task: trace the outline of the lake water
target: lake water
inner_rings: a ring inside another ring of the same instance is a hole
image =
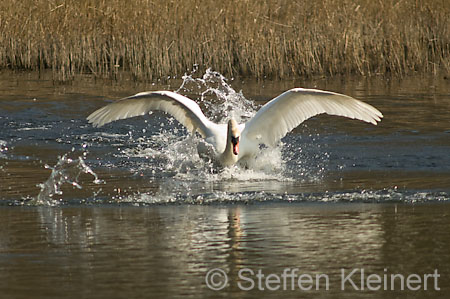
[[[0,298],[60,298],[255,297],[396,298],[400,297],[445,298],[450,295],[450,215],[450,83],[441,76],[395,79],[350,77],[278,82],[224,79],[217,74],[211,72],[182,80],[174,79],[154,84],[102,81],[81,78],[72,84],[59,85],[38,74],[6,73],[0,75],[0,236]],[[190,138],[182,127],[162,113],[112,123],[101,128],[93,128],[84,120],[91,112],[113,100],[145,90],[178,90],[199,102],[207,116],[217,121],[224,121],[234,106],[242,119],[249,117],[266,101],[295,86],[330,90],[350,95],[374,105],[385,115],[378,127],[338,117],[320,116],[309,120],[287,135],[276,148],[265,148],[250,169],[233,168],[217,171],[196,155],[196,138]]]

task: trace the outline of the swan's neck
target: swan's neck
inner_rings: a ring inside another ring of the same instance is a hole
[[[222,153],[221,158],[221,164],[224,166],[229,166],[235,164],[238,160],[238,151],[239,145],[236,146],[236,139],[238,143],[240,134],[237,124],[237,123],[234,119],[230,119],[228,123],[227,134],[227,138],[225,151]]]
[[[224,152],[222,153],[221,158],[221,164],[224,166],[229,166],[235,164],[238,160],[238,155],[236,155],[233,153],[233,149],[231,143],[231,139],[229,136],[227,139],[227,144]]]

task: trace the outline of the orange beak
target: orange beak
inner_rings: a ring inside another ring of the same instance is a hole
[[[235,137],[233,136],[231,137],[231,141],[233,148],[233,153],[234,155],[238,155],[239,153],[239,136]]]
[[[238,155],[239,153],[239,142],[238,142],[234,144],[233,145],[233,151],[234,155]]]

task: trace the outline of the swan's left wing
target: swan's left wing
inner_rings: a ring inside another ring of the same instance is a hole
[[[312,89],[295,88],[285,92],[267,103],[257,112],[255,116],[246,123],[244,129],[241,134],[253,142],[272,146],[293,129],[309,118],[323,113],[351,118],[361,120],[375,125],[380,121],[383,116],[381,112],[372,106],[368,104],[348,96],[332,92]]]

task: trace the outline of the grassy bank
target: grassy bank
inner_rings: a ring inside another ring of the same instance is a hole
[[[0,1],[0,68],[36,70],[51,69],[56,80],[69,80],[81,73],[89,73],[101,77],[115,77],[123,72],[130,73],[136,80],[151,80],[156,78],[183,74],[195,64],[212,68],[229,76],[245,76],[285,78],[303,75],[357,73],[365,75],[380,74],[406,74],[412,72],[435,72],[440,69],[450,70],[450,2],[446,0],[330,0],[308,1],[273,0],[263,1],[234,0],[221,2],[213,0],[155,1],[145,0],[23,0],[19,1]]]

